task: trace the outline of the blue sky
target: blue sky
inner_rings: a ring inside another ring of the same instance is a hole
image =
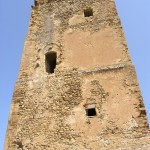
[[[3,146],[7,125],[8,118],[10,107],[13,91],[14,85],[17,79],[18,72],[25,38],[28,26],[30,16],[31,12],[31,5],[33,4],[33,0],[0,0],[0,150],[3,150]],[[149,101],[150,93],[150,87],[149,89],[150,81],[150,10],[149,8],[150,4],[150,0],[116,0],[116,4],[125,34],[129,49],[132,60],[135,66],[143,96],[149,118],[150,123],[150,99]]]

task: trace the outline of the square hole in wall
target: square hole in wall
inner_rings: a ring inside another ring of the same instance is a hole
[[[84,9],[84,17],[88,17],[93,16],[93,9],[91,8],[86,8],[88,9]]]
[[[96,116],[96,109],[94,108],[89,108],[91,109],[86,109],[86,115],[90,117],[92,116]]]

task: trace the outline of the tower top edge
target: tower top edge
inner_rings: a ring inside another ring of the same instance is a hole
[[[34,2],[35,6],[40,4],[44,4],[52,2],[60,2],[63,1],[61,2],[66,1],[75,1],[73,0],[34,0]],[[115,1],[113,0],[100,0],[103,1]]]

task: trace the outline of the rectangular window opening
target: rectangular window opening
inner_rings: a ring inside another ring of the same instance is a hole
[[[57,56],[56,52],[51,52],[46,54],[45,62],[46,66],[46,70],[47,72],[52,74],[52,72],[53,74],[56,67],[56,62]]]
[[[84,10],[84,17],[88,17],[93,16],[93,9],[92,8],[88,8]]]
[[[96,116],[96,109],[94,108],[89,108],[91,109],[86,109],[86,115],[90,117],[92,116]]]

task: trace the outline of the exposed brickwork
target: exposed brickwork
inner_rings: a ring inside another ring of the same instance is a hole
[[[18,80],[15,87],[11,108],[5,144],[5,150],[100,150],[132,150],[136,149],[149,150],[150,146],[149,128],[146,113],[136,75],[134,67],[130,59],[126,42],[124,36],[120,21],[117,14],[115,4],[113,0],[84,0],[80,1],[74,0],[36,0],[32,10],[32,14],[21,63]],[[46,72],[45,55],[51,51],[57,53],[57,65],[54,73],[50,74]],[[89,117],[86,113],[86,108],[94,107],[96,111],[96,116]],[[88,17],[84,17],[84,10],[90,7],[93,9],[93,16]]]

